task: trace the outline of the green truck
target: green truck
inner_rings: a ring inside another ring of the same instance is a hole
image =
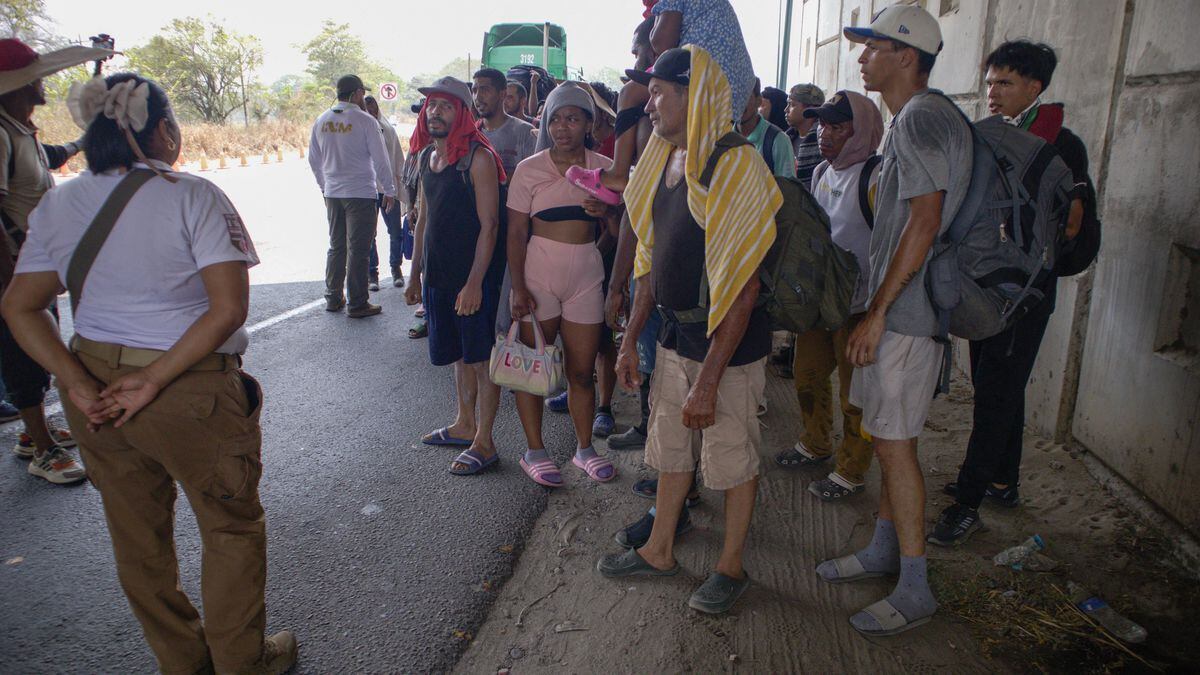
[[[568,78],[566,32],[561,26],[550,23],[504,23],[494,25],[485,33],[481,59],[483,66],[497,69],[504,73],[513,66],[526,65],[543,67],[555,78],[560,80]]]

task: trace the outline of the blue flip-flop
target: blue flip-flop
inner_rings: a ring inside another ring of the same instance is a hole
[[[473,443],[472,439],[463,439],[450,436],[448,427],[443,427],[432,432],[422,439],[422,443],[429,445],[442,446],[468,447]]]
[[[465,476],[478,474],[499,461],[498,451],[489,458],[484,458],[472,448],[464,451],[453,460],[449,472],[454,475]],[[468,466],[469,468],[465,470],[455,470],[453,467],[454,463],[460,463]]]

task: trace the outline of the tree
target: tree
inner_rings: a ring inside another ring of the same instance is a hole
[[[329,106],[335,95],[332,85],[319,84],[308,78],[295,75],[285,75],[272,84],[267,98],[272,112],[277,118],[294,122],[310,122]]]
[[[337,24],[327,18],[323,23],[321,32],[300,48],[309,60],[307,71],[319,85],[333,86],[340,77],[349,74],[355,74],[367,80],[380,68],[369,57],[362,39],[351,33],[349,24]]]
[[[611,91],[619,92],[623,86],[621,79],[622,73],[608,66],[597,69],[592,74],[588,81],[598,81],[608,86]]]
[[[36,51],[40,52],[60,47],[65,42],[54,32],[54,22],[46,13],[44,0],[4,0],[0,5],[0,30],[4,37],[14,37],[23,41]]]
[[[166,88],[176,107],[187,116],[197,117],[207,122],[222,124],[235,109],[245,108],[249,89],[258,84],[251,74],[262,64],[263,49],[258,38],[226,29],[212,19],[203,20],[193,17],[174,20],[144,46],[127,50],[130,68],[156,80]]]

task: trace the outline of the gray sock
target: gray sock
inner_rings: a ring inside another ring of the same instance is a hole
[[[925,617],[933,614],[938,606],[929,586],[927,578],[927,558],[923,555],[914,557],[900,556],[900,577],[897,585],[889,599],[909,620]]]
[[[930,616],[935,613],[938,605],[929,587],[927,579],[927,560],[925,556],[909,557],[900,556],[900,578],[893,592],[886,599],[909,623]],[[869,631],[879,630],[880,626],[876,620],[863,611],[851,616],[850,621],[855,627]]]
[[[874,572],[896,573],[900,567],[900,559],[897,535],[892,521],[877,518],[874,535],[870,543],[863,549],[854,554],[862,565],[865,571]],[[835,580],[839,578],[839,572],[834,560],[826,560],[815,568],[818,574],[828,580]]]
[[[544,449],[527,449],[524,455],[525,462],[531,464],[534,462],[541,460],[549,459],[547,451]]]
[[[900,570],[900,555],[897,536],[893,521],[877,518],[874,535],[867,547],[854,554],[866,570],[872,572],[887,572],[894,573]]]

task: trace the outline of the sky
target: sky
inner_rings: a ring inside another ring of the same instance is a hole
[[[473,0],[440,1],[436,0],[350,0],[283,2],[276,0],[198,0],[136,3],[114,13],[115,3],[90,0],[47,0],[46,9],[61,36],[83,40],[101,31],[117,38],[117,48],[143,44],[174,18],[209,15],[231,29],[260,37],[265,53],[259,77],[267,85],[286,74],[303,74],[307,61],[298,46],[317,34],[324,19],[347,23],[364,41],[373,58],[406,77],[437,70],[458,56],[479,60],[484,34],[495,23],[549,21],[563,26],[567,33],[569,66],[583,68],[585,75],[605,66],[622,69],[632,66],[629,50],[633,30],[641,19],[642,6],[640,0],[613,0],[577,3],[566,0],[515,0],[508,2]],[[756,71],[766,85],[775,82],[780,0],[733,0]]]

